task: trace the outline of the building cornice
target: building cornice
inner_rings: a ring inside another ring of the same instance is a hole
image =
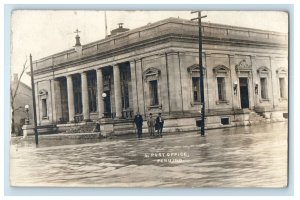
[[[132,52],[137,51],[141,49],[171,42],[198,43],[197,23],[186,20],[174,18],[171,18],[148,25],[102,40],[91,43],[83,46],[82,51],[82,55],[80,55],[72,49],[38,60],[34,62],[34,70],[36,75],[55,70],[63,69],[69,66],[74,66],[93,62],[100,59],[105,59]],[[216,24],[204,23],[202,28],[203,34],[203,44],[222,45],[245,47],[272,48],[283,49],[287,49],[287,34],[278,33],[266,31]],[[224,34],[220,34],[219,30],[223,30]]]

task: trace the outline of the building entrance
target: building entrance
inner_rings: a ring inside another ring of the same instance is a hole
[[[106,95],[107,95],[104,99],[104,117],[111,117],[111,102],[110,91],[108,90],[109,91],[105,91]]]
[[[240,96],[241,106],[242,110],[244,108],[249,108],[249,103],[248,86],[248,78],[239,78],[240,92]]]

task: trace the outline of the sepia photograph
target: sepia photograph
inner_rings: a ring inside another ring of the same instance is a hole
[[[10,111],[9,184],[13,187],[88,187],[111,188],[284,188],[288,187],[289,133],[289,13],[285,11],[261,11],[165,10],[12,10],[10,24]]]

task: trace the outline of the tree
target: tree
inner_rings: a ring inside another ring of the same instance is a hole
[[[14,105],[17,94],[18,96],[18,91],[21,80],[22,77],[26,70],[27,70],[28,66],[26,66],[27,62],[27,56],[25,62],[23,65],[23,67],[20,75],[17,82],[16,86],[11,82],[10,94],[11,98],[11,113],[12,111],[11,116],[11,133],[14,133],[15,131],[15,121],[14,119],[15,111],[21,108],[15,108]]]

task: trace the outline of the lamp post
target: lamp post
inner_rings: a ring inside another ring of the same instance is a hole
[[[234,91],[234,95],[237,95],[237,88],[238,82],[236,81],[234,81],[233,86]]]
[[[102,98],[104,106],[104,108],[103,113],[104,111],[103,115],[106,119],[107,115],[106,117],[105,106],[105,99],[107,96],[107,95],[104,91],[102,94]]]
[[[200,78],[200,85],[201,103],[201,123],[200,130],[201,136],[205,136],[205,109],[204,92],[204,83],[203,79],[204,77],[203,72],[202,55],[202,36],[201,23],[201,19],[207,17],[205,14],[205,16],[201,16],[201,11],[193,11],[190,13],[197,13],[198,15],[198,17],[197,18],[193,18],[192,21],[197,20],[198,22],[199,40],[198,38],[199,44],[199,60]]]
[[[29,125],[29,105],[25,105],[25,110],[26,114],[25,125]]]
[[[258,82],[256,80],[255,85],[255,94],[258,95]]]

